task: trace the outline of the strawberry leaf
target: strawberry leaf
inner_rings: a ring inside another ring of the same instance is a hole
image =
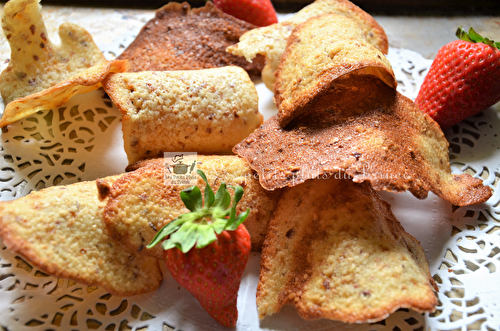
[[[236,216],[236,208],[244,193],[243,188],[239,186],[233,187],[234,191],[234,197],[231,205],[231,196],[224,182],[220,186],[215,195],[209,184],[206,176],[200,169],[197,173],[201,176],[205,183],[204,198],[205,204],[203,207],[203,200],[201,192],[199,188],[195,186],[183,190],[180,194],[182,200],[190,212],[181,215],[163,227],[156,235],[147,247],[150,248],[161,242],[163,249],[167,250],[176,247],[185,253],[194,247],[201,248],[206,246],[216,240],[218,234],[225,230],[235,230],[247,217],[249,213],[249,208],[243,213]]]
[[[463,26],[459,26],[456,32],[456,36],[460,39],[465,41],[474,42],[469,36],[467,32],[461,27]]]
[[[230,216],[228,222],[228,228],[232,230],[235,230],[238,226],[237,221],[240,221],[240,220],[241,219],[236,217],[236,206],[242,197],[243,193],[243,188],[239,186],[233,188],[235,189],[233,204],[231,209]],[[243,220],[241,220],[240,224],[246,219],[246,216],[244,216]],[[249,211],[248,210],[245,213],[247,216]],[[241,214],[239,216],[243,217]]]
[[[216,232],[217,231],[209,231],[208,227],[210,226],[208,225],[199,225],[200,230],[205,233],[206,233],[206,235],[198,237],[197,240],[196,244],[196,248],[202,248],[208,245],[217,239]],[[207,229],[204,228],[206,227]]]
[[[227,220],[224,216],[224,218],[218,218],[213,221],[211,225],[211,226],[216,234],[220,234],[223,231],[227,229]]]
[[[226,229],[229,230],[233,231],[237,229],[239,225],[243,223],[245,221],[249,214],[249,210],[248,208],[245,212],[241,213],[237,216],[232,224],[228,225]]]
[[[180,226],[180,218],[176,218],[171,222],[166,225],[158,232],[157,233],[153,239],[146,247],[149,249],[153,247],[160,242],[166,237],[177,230]]]
[[[202,208],[202,197],[200,189],[198,187],[194,186],[195,187],[191,187],[184,190],[180,193],[181,198],[187,208],[192,212],[196,211]]]
[[[171,245],[180,249],[185,253],[194,246],[197,240],[197,234],[198,224],[189,222],[183,224],[177,231],[170,235],[169,241],[166,241],[163,247]]]
[[[214,206],[219,207],[223,209],[227,209],[230,205],[231,199],[230,195],[226,188],[226,184],[222,183],[219,188],[215,196]]]
[[[470,27],[468,32],[463,29],[461,25],[457,30],[456,32],[456,36],[460,39],[466,41],[474,43],[483,43],[498,49],[500,49],[500,42],[494,42],[494,40],[492,40],[486,37],[484,37],[479,34],[471,27]]]
[[[475,32],[475,31],[471,26],[468,33],[468,34],[470,38],[471,39],[475,42],[483,42],[484,40],[484,38],[482,36]]]
[[[215,198],[214,192],[213,191],[208,183],[208,181],[205,174],[201,170],[197,170],[197,172],[202,178],[206,184],[204,192],[205,206],[205,208],[207,208],[211,207],[214,202]]]

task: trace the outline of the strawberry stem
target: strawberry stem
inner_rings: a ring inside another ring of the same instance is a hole
[[[460,39],[466,41],[474,43],[483,43],[498,49],[500,49],[500,42],[495,42],[487,37],[483,37],[479,35],[471,26],[468,32],[463,29],[461,25],[457,30],[456,32],[456,36]]]
[[[147,248],[151,248],[162,241],[162,246],[165,250],[176,247],[180,249],[184,253],[188,252],[192,247],[202,248],[216,240],[218,234],[225,230],[232,231],[237,229],[240,224],[244,222],[249,213],[249,209],[242,213],[236,216],[236,207],[243,195],[243,188],[240,186],[234,186],[234,195],[232,205],[231,204],[231,195],[223,182],[215,194],[209,184],[206,176],[200,169],[196,172],[201,176],[205,183],[204,198],[202,197],[201,190],[196,186],[190,187],[184,190],[180,194],[181,198],[189,212],[181,215],[163,227],[155,236]]]

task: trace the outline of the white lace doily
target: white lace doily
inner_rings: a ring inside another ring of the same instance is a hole
[[[500,177],[500,120],[493,107],[445,132],[450,143],[450,154],[455,172],[466,171],[482,179],[496,191],[486,204],[455,209],[448,203],[431,194],[426,200],[418,200],[409,194],[381,193],[391,204],[394,212],[407,231],[421,241],[429,261],[431,273],[439,285],[439,304],[436,313],[422,315],[410,310],[399,310],[380,323],[353,325],[324,320],[309,322],[300,319],[292,306],[287,306],[278,314],[259,321],[257,315],[255,295],[259,269],[259,255],[253,252],[242,280],[238,302],[239,317],[237,330],[333,330],[379,331],[470,330],[494,331],[500,329],[500,307],[498,297],[500,293],[500,192],[496,190]],[[166,271],[161,288],[150,294],[124,298],[112,296],[101,289],[50,276],[32,267],[28,262],[5,248],[0,239],[0,326],[9,330],[226,330],[213,321],[191,295],[177,285]],[[17,199],[35,189],[93,179],[123,171],[127,163],[122,144],[120,114],[101,90],[77,96],[61,108],[42,112],[16,123],[0,135],[0,200]],[[431,62],[412,51],[401,49],[390,49],[389,57],[399,83],[399,91],[411,98],[415,98],[423,78]],[[123,21],[133,27],[124,32],[118,28],[117,37],[111,42],[98,44],[109,58],[119,53],[133,37],[145,19],[137,21],[117,11],[99,23]],[[260,108],[267,118],[276,113],[271,94],[262,83],[257,82]],[[140,13],[149,18],[152,13]]]

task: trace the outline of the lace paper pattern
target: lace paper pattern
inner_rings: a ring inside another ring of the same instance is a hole
[[[455,171],[468,172],[482,179],[495,190],[494,195],[486,204],[455,209],[432,197],[426,202],[429,206],[442,205],[441,209],[432,206],[437,222],[427,229],[407,230],[420,239],[430,262],[431,273],[439,285],[439,306],[434,314],[420,314],[402,308],[380,323],[352,325],[323,320],[310,322],[301,320],[291,307],[286,307],[278,314],[259,322],[255,305],[255,291],[258,278],[259,254],[252,255],[245,272],[239,294],[238,308],[240,315],[237,330],[334,330],[378,331],[473,330],[491,331],[500,329],[499,283],[500,261],[500,208],[498,186],[500,175],[500,139],[497,133],[500,129],[500,120],[495,109],[491,108],[446,131],[450,146],[450,155]],[[161,288],[153,293],[134,297],[120,298],[109,295],[101,289],[50,276],[31,266],[29,262],[9,251],[0,240],[0,326],[9,330],[224,330],[203,311],[200,305],[165,272]],[[127,163],[122,147],[119,112],[99,89],[84,95],[76,96],[61,108],[40,112],[13,125],[0,135],[0,200],[12,200],[44,187],[94,179],[123,171]],[[431,62],[414,52],[402,49],[390,49],[389,58],[396,74],[400,92],[414,99]],[[413,197],[391,196],[391,203],[398,204],[414,218],[402,221],[404,228],[411,228],[413,220],[418,220],[420,202]],[[129,32],[102,49],[111,58],[133,39]],[[269,93],[260,97],[270,99]],[[266,90],[259,86],[259,93]]]
[[[110,100],[104,98],[104,92],[100,90],[75,97],[62,107],[57,109],[40,112],[36,115],[17,122],[4,129],[0,138],[0,166],[1,200],[11,200],[25,195],[33,190],[37,190],[50,186],[68,184],[78,181],[96,179],[92,168],[97,166],[99,154],[103,152],[101,147],[106,145],[111,127],[115,129],[119,125],[120,114],[112,105]]]

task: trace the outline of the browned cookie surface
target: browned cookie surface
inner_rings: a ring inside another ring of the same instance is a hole
[[[417,108],[413,102],[374,77],[361,76],[356,79],[341,79],[330,89],[319,96],[304,117],[296,119],[284,128],[279,125],[276,117],[272,118],[234,148],[235,152],[246,159],[259,174],[259,179],[263,187],[270,190],[277,188],[296,185],[306,180],[327,175],[350,175],[355,182],[369,181],[375,189],[399,192],[408,190],[419,198],[425,198],[430,191],[458,206],[485,202],[492,194],[491,188],[483,185],[482,179],[465,174],[451,174],[448,153],[448,143],[438,124]]]
[[[33,265],[54,276],[68,278],[89,285],[98,286],[117,296],[126,296],[142,294],[156,290],[160,285],[163,277],[157,259],[143,256],[127,249],[123,243],[113,240],[106,230],[102,217],[105,203],[99,200],[99,194],[95,180],[64,186],[55,186],[38,191],[13,201],[0,202],[0,236],[9,249],[27,258]],[[112,184],[119,176],[100,179],[101,183]]]
[[[395,88],[397,84],[392,68],[387,58],[375,47],[369,43],[362,29],[354,19],[340,14],[331,13],[311,18],[297,27],[288,39],[286,48],[281,58],[274,86],[274,100],[278,109],[278,121],[283,126],[306,111],[309,104],[314,102],[317,96],[332,86],[338,78],[350,74],[377,76],[388,85]]]
[[[163,156],[163,152],[196,152],[200,154],[228,154],[236,144],[247,136],[263,123],[263,115],[258,112],[258,94],[254,84],[248,75],[242,68],[235,66],[228,66],[220,68],[193,70],[129,72],[108,76],[103,83],[104,89],[123,115],[122,124],[124,147],[130,164],[142,159]]]
[[[438,303],[433,290],[435,283],[430,274],[423,250],[416,239],[406,233],[392,213],[388,204],[367,184],[357,184],[349,180],[332,178],[312,180],[283,191],[272,219],[262,252],[260,275],[257,291],[257,305],[260,319],[276,313],[286,304],[293,304],[302,318],[309,319],[326,318],[351,323],[363,323],[381,320],[399,308],[409,308],[422,312],[432,312]]]
[[[242,34],[256,27],[251,24],[240,20],[222,12],[209,1],[204,7],[191,9],[190,5],[186,2],[182,3],[171,2],[156,11],[155,17],[146,24],[133,42],[118,58],[127,59],[131,62],[129,71],[156,71],[202,69],[232,65],[243,67],[252,76],[260,76],[264,61],[262,57],[256,59],[251,63],[242,58],[226,52],[226,48],[238,42],[239,38]]]

